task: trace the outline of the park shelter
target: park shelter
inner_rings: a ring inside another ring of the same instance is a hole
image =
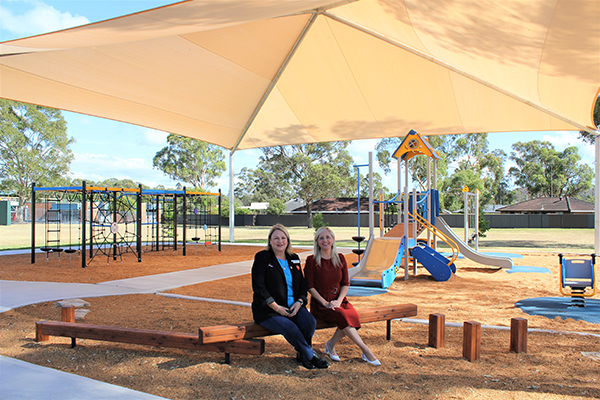
[[[596,0],[438,0],[190,0],[68,30],[0,43],[0,97],[132,123],[203,140],[232,150],[303,143],[404,136],[411,128],[424,135],[514,131],[579,130],[595,131],[592,115],[600,84],[600,2]]]

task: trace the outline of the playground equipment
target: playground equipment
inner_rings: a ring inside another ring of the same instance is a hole
[[[404,248],[406,245],[404,237],[400,239],[394,238],[375,238],[371,236],[367,243],[366,249],[360,262],[353,268],[349,268],[349,276],[351,285],[356,286],[363,286],[387,288],[392,284],[396,277],[396,271],[400,267]]]
[[[141,185],[137,188],[88,187],[84,180],[81,187],[36,187],[32,184],[32,227],[31,263],[35,263],[35,238],[36,220],[45,220],[45,243],[42,248],[46,253],[64,250],[60,247],[61,235],[61,225],[65,204],[60,204],[63,198],[78,200],[78,213],[80,217],[80,237],[78,242],[83,269],[96,257],[101,254],[106,256],[107,264],[111,258],[115,260],[128,252],[136,254],[140,263],[142,258],[142,244],[143,231],[145,227],[147,239],[146,244],[151,251],[170,249],[177,250],[179,244],[178,237],[179,223],[183,225],[182,251],[186,256],[187,208],[187,200],[201,199],[206,205],[201,212],[207,214],[204,225],[209,233],[210,244],[217,242],[221,251],[221,232],[220,227],[221,193],[190,192],[185,189],[181,191],[154,190],[142,189]],[[55,198],[52,205],[47,195],[42,216],[37,219],[36,206],[36,195],[40,192],[52,193]],[[74,201],[69,200],[68,211],[72,214]],[[69,249],[72,250],[71,232],[69,232]],[[207,199],[218,199],[216,205]],[[217,215],[207,215],[213,212],[217,206]]]
[[[437,216],[436,219],[436,228],[449,237],[458,245],[460,253],[469,259],[480,264],[500,267],[504,269],[511,269],[513,266],[513,262],[512,258],[508,257],[485,254],[477,251],[470,247],[469,245],[459,238],[457,234],[452,230],[441,216]]]
[[[572,306],[585,307],[585,298],[594,296],[596,292],[595,271],[595,254],[592,254],[590,260],[580,259],[566,259],[563,254],[559,254],[560,270],[560,293],[564,296],[570,296],[572,299]],[[592,292],[585,292],[589,288]]]
[[[465,194],[465,205],[472,204],[467,210],[465,217],[465,241],[462,241],[439,215],[439,195],[436,189],[435,172],[431,178],[431,169],[435,170],[435,163],[439,156],[429,143],[412,129],[392,155],[398,160],[399,169],[402,160],[405,166],[405,183],[402,196],[401,190],[390,200],[373,201],[373,204],[379,204],[380,223],[380,235],[398,240],[404,239],[403,246],[397,245],[396,250],[403,252],[392,257],[386,253],[386,261],[381,261],[377,270],[372,267],[364,269],[370,262],[371,249],[367,249],[359,263],[349,271],[353,279],[351,284],[366,284],[366,282],[380,281],[382,285],[390,280],[382,274],[387,274],[393,264],[397,275],[404,267],[404,278],[409,279],[409,263],[413,263],[413,275],[417,273],[417,261],[438,281],[447,281],[456,270],[455,261],[460,253],[478,263],[512,269],[513,263],[511,258],[484,254],[468,246],[468,226],[474,226],[477,237],[478,199],[478,192]],[[427,190],[420,192],[408,190],[408,162],[417,155],[424,155],[428,157],[428,169]],[[449,259],[437,251],[437,240],[445,241],[453,252]],[[387,215],[391,205],[396,205],[397,223],[384,232],[386,226],[385,221],[392,221],[391,215]],[[375,242],[372,223],[373,207],[370,202],[369,213],[370,236],[367,248]],[[372,278],[375,271],[381,275],[379,279]],[[372,168],[372,157],[370,152],[369,157],[369,167]],[[370,179],[370,201],[372,201],[372,185]],[[426,238],[420,236],[425,231]]]

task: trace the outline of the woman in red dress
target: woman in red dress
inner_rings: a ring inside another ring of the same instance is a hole
[[[327,227],[322,227],[315,233],[314,254],[306,258],[305,271],[305,278],[308,283],[308,290],[311,295],[310,312],[317,318],[327,321],[335,322],[338,327],[332,338],[325,345],[325,353],[334,361],[341,361],[335,350],[335,345],[346,335],[362,350],[362,359],[375,366],[382,365],[366,344],[362,340],[356,331],[361,327],[358,314],[346,297],[349,287],[348,269],[344,256],[337,252],[334,233]]]

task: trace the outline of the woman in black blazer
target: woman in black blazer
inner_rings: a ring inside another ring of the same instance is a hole
[[[266,249],[256,253],[252,269],[252,280],[253,296],[252,309],[255,322],[275,333],[282,334],[285,338],[297,351],[297,359],[306,369],[321,368],[327,368],[329,364],[312,350],[312,339],[316,326],[316,320],[305,307],[307,303],[307,284],[304,278],[299,257],[292,252],[290,238],[286,228],[280,224],[276,224],[271,229],[268,236],[268,244]]]

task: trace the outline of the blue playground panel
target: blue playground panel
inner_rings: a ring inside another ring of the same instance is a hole
[[[411,252],[417,261],[422,264],[437,281],[446,281],[457,271],[454,263],[448,266],[449,260],[445,257],[426,245],[411,247]]]
[[[573,306],[570,297],[551,297],[549,298],[532,298],[519,301],[514,304],[524,312],[530,315],[537,315],[553,319],[558,316],[563,319],[571,318],[575,320],[580,320],[596,324],[600,324],[600,300],[596,299],[585,299],[585,307],[579,307]]]
[[[506,272],[509,273],[546,273],[551,274],[551,271],[547,268],[542,267],[526,266],[514,266],[510,269],[507,269]]]
[[[365,297],[382,294],[389,292],[386,289],[374,287],[351,286],[350,286],[348,291],[347,296]]]

